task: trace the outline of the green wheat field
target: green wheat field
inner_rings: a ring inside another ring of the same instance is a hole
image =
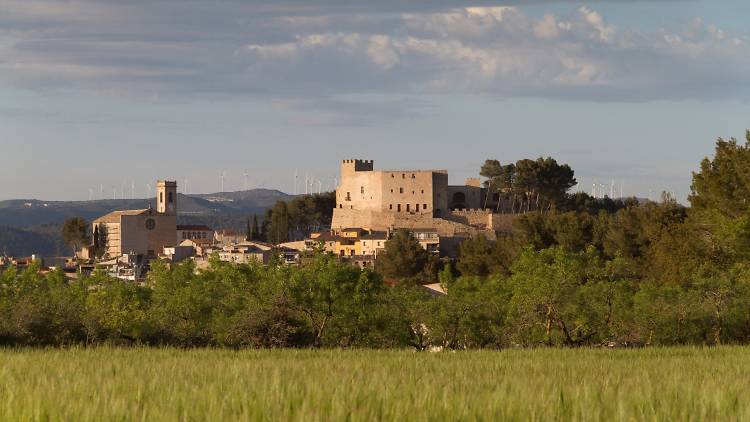
[[[298,350],[259,351],[103,348],[79,349],[0,349],[0,420],[98,420],[293,420],[316,421],[343,420],[664,420],[750,420],[750,347],[722,347],[718,348],[657,348],[637,350],[552,349],[426,353],[406,351]]]

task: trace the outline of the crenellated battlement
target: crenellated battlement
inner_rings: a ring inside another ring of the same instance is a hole
[[[350,171],[374,171],[374,160],[352,159],[343,159],[342,162],[342,170],[346,169]]]

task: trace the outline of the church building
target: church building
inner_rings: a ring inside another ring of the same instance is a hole
[[[132,210],[114,211],[93,221],[92,228],[98,227],[99,232],[106,232],[106,257],[118,257],[124,254],[134,254],[154,257],[163,251],[163,247],[174,247],[177,243],[177,181],[157,181],[157,204],[156,209],[151,208]]]

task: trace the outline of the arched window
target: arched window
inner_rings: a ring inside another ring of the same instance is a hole
[[[455,192],[452,197],[451,203],[450,206],[451,209],[462,209],[466,208],[466,197],[464,193],[462,192]]]

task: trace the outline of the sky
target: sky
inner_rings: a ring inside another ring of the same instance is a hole
[[[177,180],[182,193],[219,192],[223,182],[226,191],[260,187],[305,193],[304,179],[316,181],[310,191],[334,187],[341,159],[373,159],[377,169],[429,168],[449,170],[451,184],[476,176],[484,159],[492,158],[504,163],[547,155],[574,167],[580,190],[591,192],[594,183],[628,196],[656,197],[664,190],[686,203],[692,172],[712,150],[717,137],[743,139],[750,124],[750,2],[744,0],[558,1],[358,0],[156,0],[0,0],[0,199],[33,198],[52,200],[147,197],[157,178]]]

